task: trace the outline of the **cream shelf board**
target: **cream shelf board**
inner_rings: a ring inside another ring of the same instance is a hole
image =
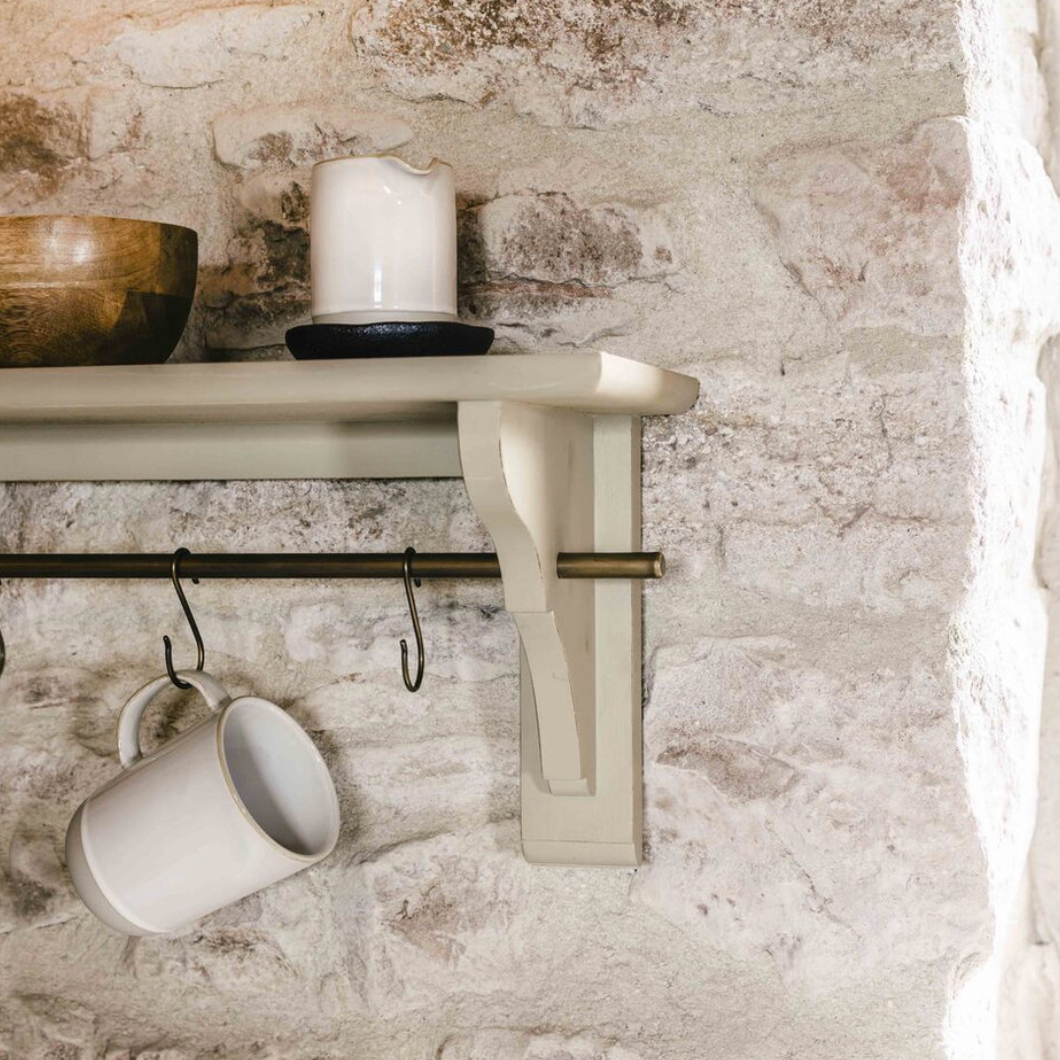
[[[695,402],[698,383],[687,376],[600,352],[586,354],[424,358],[299,362],[294,361],[148,365],[112,367],[0,369],[0,423],[115,423],[250,422],[412,420],[455,420],[459,401],[508,401],[601,414],[653,415],[685,411]]]

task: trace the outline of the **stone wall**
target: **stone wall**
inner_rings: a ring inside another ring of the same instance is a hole
[[[1060,530],[1058,500],[1060,496],[1060,381],[1057,339],[1035,343],[1027,353],[1038,356],[1050,436],[1043,475],[1043,502],[1039,525],[1037,572],[1048,607],[1049,625],[1041,728],[1040,783],[1034,839],[1018,897],[1017,914],[1010,931],[1006,955],[1007,969],[1003,997],[1003,1056],[1008,1060],[1053,1060],[1060,1055],[1060,906],[1058,902],[1060,879],[1060,808],[1056,780],[1060,763],[1060,599],[1058,595]],[[1036,43],[1037,64],[1023,62],[1023,69],[1038,69],[1038,92],[1013,93],[1038,104],[1027,108],[1016,125],[1015,132],[1038,148],[1055,185],[1060,187],[1060,74],[1057,51],[1060,41],[1060,12],[1048,6],[1036,11],[1030,4],[1015,21],[1014,38]],[[1010,69],[1019,69],[1020,63],[1009,62]],[[1009,86],[1019,82],[1011,76]]]
[[[308,314],[306,183],[313,161],[336,153],[394,151],[417,163],[436,155],[455,165],[460,197],[463,312],[495,326],[501,353],[604,349],[698,375],[704,395],[693,414],[646,424],[645,544],[668,552],[671,576],[645,591],[646,864],[636,872],[531,868],[517,853],[516,637],[495,586],[426,586],[420,597],[431,662],[421,695],[403,693],[396,645],[408,625],[400,585],[203,585],[191,588],[212,670],[231,688],[276,698],[315,734],[335,773],[346,821],[337,854],[317,868],[220,913],[178,938],[124,941],[94,922],[74,898],[60,863],[63,829],[77,802],[114,771],[114,714],[129,693],[161,667],[161,633],[184,636],[168,585],[17,582],[1,587],[0,616],[11,657],[0,687],[0,1055],[6,1060],[798,1060],[994,1056],[1005,925],[1020,907],[1020,874],[1031,835],[1045,620],[1031,566],[1045,430],[1037,352],[1055,330],[1060,209],[1042,162],[1053,155],[1040,26],[1033,5],[887,0],[611,0],[227,4],[216,0],[10,0],[0,8],[0,211],[100,211],[190,224],[201,232],[201,288],[179,359],[283,357],[282,332]],[[488,549],[489,543],[457,482],[26,485],[4,488],[0,538],[10,550]],[[195,709],[177,697],[153,721],[159,738],[193,721]]]

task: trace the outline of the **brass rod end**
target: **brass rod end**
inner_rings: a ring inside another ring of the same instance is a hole
[[[659,552],[617,553],[561,553],[557,560],[557,576],[561,579],[656,579],[665,576],[666,564],[664,553]]]

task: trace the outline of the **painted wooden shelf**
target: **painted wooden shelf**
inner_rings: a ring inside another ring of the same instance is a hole
[[[6,480],[168,480],[298,478],[461,477],[456,422],[460,401],[508,401],[601,414],[650,415],[684,411],[696,400],[697,382],[682,375],[604,353],[562,355],[422,358],[329,362],[216,363],[111,367],[0,370],[0,455]]]
[[[0,422],[175,422],[291,420],[455,419],[457,402],[472,400],[509,400],[589,412],[651,415],[686,411],[695,400],[699,385],[690,377],[605,353],[562,355],[408,358],[344,361],[177,364],[87,368],[9,369],[0,371]]]
[[[690,377],[603,353],[551,356],[509,356],[0,370],[0,478],[7,481],[182,480],[297,478],[460,477],[497,550],[506,601],[521,639],[522,829],[524,854],[531,862],[635,866],[641,857],[641,610],[639,582],[559,580],[555,564],[558,552],[636,552],[640,542],[640,416],[686,412],[698,397],[698,383]]]

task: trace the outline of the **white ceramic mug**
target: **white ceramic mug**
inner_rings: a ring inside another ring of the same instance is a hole
[[[435,159],[424,171],[413,168],[395,156],[367,156],[331,159],[313,166],[311,184],[310,240],[312,311],[313,322],[358,324],[408,321],[457,320],[457,254],[455,188],[452,167]]]
[[[339,805],[333,783],[319,751],[299,724],[271,701],[249,696],[231,700],[224,688],[207,672],[183,671],[179,676],[200,692],[212,712],[208,718],[143,758],[139,743],[139,726],[145,709],[159,692],[172,685],[165,675],[140,688],[120,713],[117,745],[123,772],[84,801],[75,814],[67,832],[66,859],[76,890],[91,912],[113,929],[132,936],[172,932],[221,907],[320,861],[334,849],[339,833]]]

